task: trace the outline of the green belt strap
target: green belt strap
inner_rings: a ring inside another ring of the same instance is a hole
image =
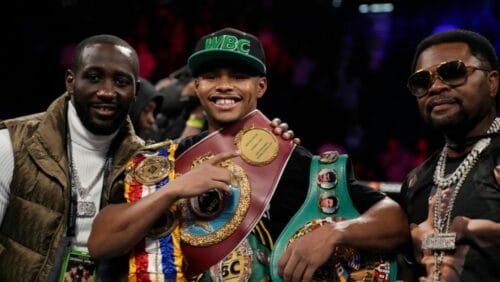
[[[319,162],[320,156],[314,156],[311,163],[308,194],[303,204],[287,225],[275,243],[271,256],[270,265],[270,269],[272,281],[283,281],[278,274],[278,261],[291,238],[296,234],[299,229],[305,230],[305,224],[311,227],[310,223],[313,221],[317,222],[321,219],[322,224],[332,220],[336,221],[355,218],[360,215],[353,205],[348,191],[347,182],[347,175],[353,174],[349,161],[348,155],[340,155],[336,160],[330,163]],[[319,200],[322,195],[332,195],[333,194],[338,198],[338,209],[333,213],[326,213],[322,211],[319,205]],[[336,175],[336,181],[329,182],[329,185],[320,185],[318,182],[318,172],[333,171]],[[384,274],[377,272],[379,276],[386,276],[384,280],[379,278],[377,281],[395,281],[396,277],[397,267],[395,261],[390,261],[390,273]],[[343,277],[339,277],[338,281],[344,281]]]

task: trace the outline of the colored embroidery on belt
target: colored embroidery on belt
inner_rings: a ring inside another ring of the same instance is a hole
[[[180,229],[175,219],[176,209],[176,205],[172,205],[170,209],[170,214],[161,219],[160,223],[155,225],[145,238],[140,241],[132,250],[129,260],[129,281],[145,282],[154,281],[186,281],[182,271],[183,263],[182,253],[180,247]],[[125,190],[125,197],[128,203],[134,202],[153,193],[175,178],[175,172],[173,164],[178,144],[168,144],[154,152],[141,152],[137,154],[128,162],[126,167]]]

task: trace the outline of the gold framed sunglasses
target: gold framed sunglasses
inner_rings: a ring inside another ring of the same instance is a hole
[[[468,75],[469,75],[476,70],[480,70],[488,72],[492,70],[475,66],[467,65],[462,60],[455,60],[453,61],[446,61],[439,64],[434,72],[422,69],[417,71],[410,76],[408,80],[407,85],[412,95],[419,97],[426,95],[434,82],[439,78],[444,83],[450,86],[455,87],[464,84],[467,80]]]

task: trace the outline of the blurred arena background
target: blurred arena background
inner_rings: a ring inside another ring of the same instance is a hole
[[[336,149],[350,154],[354,163],[358,179],[373,181],[400,182],[405,174],[442,143],[420,120],[415,101],[405,87],[414,48],[423,37],[439,30],[456,27],[472,29],[486,35],[500,51],[500,1],[488,0],[405,1],[401,0],[374,1],[362,0],[320,0],[298,1],[274,0],[233,1],[225,0],[61,0],[57,1],[14,1],[2,9],[2,72],[3,100],[0,104],[0,119],[41,111],[47,107],[49,102],[64,91],[64,71],[68,66],[74,44],[89,35],[100,33],[111,33],[126,39],[138,51],[141,61],[141,75],[155,83],[184,65],[198,38],[206,33],[228,25],[257,34],[266,47],[270,89],[258,105],[270,118],[277,117],[288,122],[307,148],[316,153],[325,150]]]

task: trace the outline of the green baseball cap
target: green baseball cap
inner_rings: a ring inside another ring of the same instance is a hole
[[[188,59],[188,65],[192,73],[196,75],[201,68],[207,65],[207,63],[218,61],[226,61],[236,64],[240,64],[250,68],[260,74],[265,76],[266,72],[265,57],[264,50],[261,43],[257,37],[251,34],[232,28],[225,28],[207,35],[203,37],[197,42],[194,53]]]

